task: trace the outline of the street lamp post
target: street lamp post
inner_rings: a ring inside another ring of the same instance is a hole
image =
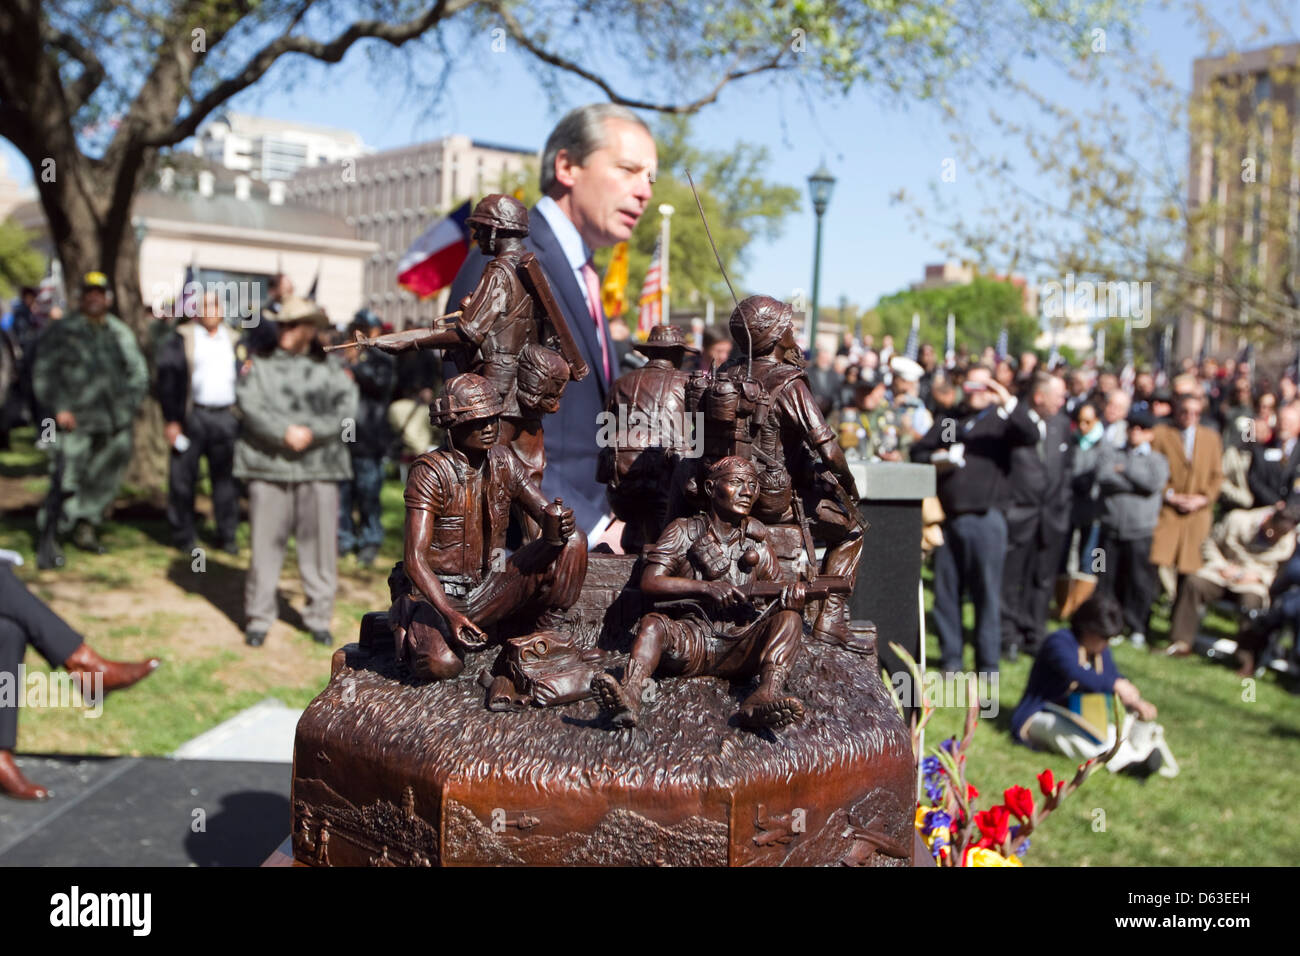
[[[661,217],[661,317],[660,324],[667,325],[670,321],[670,220],[675,210],[673,206],[665,203],[658,207]]]
[[[816,343],[820,278],[822,219],[828,205],[836,180],[826,168],[823,160],[816,171],[808,177],[810,193],[816,217],[813,288],[812,293],[812,308],[808,343],[810,351],[816,351]]]

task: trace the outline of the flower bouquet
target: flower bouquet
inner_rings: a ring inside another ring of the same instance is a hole
[[[920,760],[921,794],[915,814],[915,826],[938,866],[1021,866],[1021,857],[1030,849],[1030,836],[1067,796],[1079,789],[1087,778],[1113,756],[1119,740],[1110,750],[1081,764],[1071,781],[1055,780],[1052,770],[1046,769],[1037,777],[1041,803],[1028,788],[1016,785],[1004,790],[1002,802],[983,810],[976,809],[979,792],[967,779],[967,752],[977,726],[980,705],[972,690],[962,737],[949,737],[928,756],[921,757],[922,732],[935,708],[926,701],[912,719],[913,748]],[[912,673],[913,686],[921,687],[921,675],[915,660],[896,643],[890,646]],[[895,697],[896,705],[903,714],[903,703]],[[886,674],[886,686],[892,686]]]

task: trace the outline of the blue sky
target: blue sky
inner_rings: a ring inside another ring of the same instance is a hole
[[[916,231],[903,207],[891,205],[889,196],[902,187],[914,196],[929,197],[931,183],[939,181],[942,161],[953,152],[936,108],[923,104],[897,105],[878,89],[860,88],[847,98],[809,103],[792,87],[782,90],[761,81],[732,83],[693,123],[699,144],[721,150],[742,139],[767,145],[772,155],[769,179],[799,186],[805,197],[803,212],[790,217],[780,239],[756,242],[744,286],[784,297],[811,286],[814,217],[806,197],[806,178],[823,157],[839,181],[824,222],[822,306],[833,306],[841,295],[865,306],[921,277],[924,264],[942,259],[934,241]],[[283,65],[298,78],[286,90],[275,75],[232,103],[233,108],[275,117],[354,129],[373,147],[389,148],[459,132],[486,141],[538,149],[558,116],[517,53],[491,54],[487,34],[476,34],[453,48],[476,68],[456,68],[440,103],[432,110],[412,100],[400,78],[378,83],[364,51],[356,50],[332,68],[301,60]],[[1203,53],[1200,40],[1180,13],[1151,8],[1140,21],[1145,44],[1155,49],[1174,78],[1189,84],[1192,60]],[[940,218],[951,209],[974,210],[980,198],[958,169],[958,182],[943,185],[941,209],[925,202]],[[1029,64],[1036,85],[1062,101],[1078,96],[1048,63]],[[596,88],[575,81],[565,84],[566,107],[601,98]],[[13,175],[29,180],[27,165],[6,143],[0,148]],[[971,119],[978,130],[989,99],[973,94]],[[1175,161],[1185,163],[1186,146],[1175,144]],[[1117,56],[1108,67],[1122,71],[1125,65]],[[431,76],[438,62],[428,59]]]

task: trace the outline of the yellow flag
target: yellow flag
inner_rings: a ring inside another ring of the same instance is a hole
[[[602,285],[602,297],[606,316],[615,317],[622,315],[626,307],[625,293],[628,281],[628,243],[624,241],[615,245]]]

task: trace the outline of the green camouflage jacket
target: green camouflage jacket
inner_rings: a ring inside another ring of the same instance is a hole
[[[77,419],[77,428],[90,432],[117,432],[130,426],[148,387],[148,370],[133,333],[118,317],[108,314],[102,323],[93,323],[81,312],[73,312],[66,317],[50,324],[40,337],[33,369],[33,385],[38,401],[53,414],[70,410]]]
[[[283,482],[347,480],[353,476],[347,442],[356,440],[358,393],[356,385],[334,363],[277,349],[270,357],[253,359],[251,367],[235,387],[242,428],[235,449],[234,473],[238,478]],[[313,444],[303,452],[294,452],[284,445],[283,436],[289,425],[305,425],[314,435]]]

